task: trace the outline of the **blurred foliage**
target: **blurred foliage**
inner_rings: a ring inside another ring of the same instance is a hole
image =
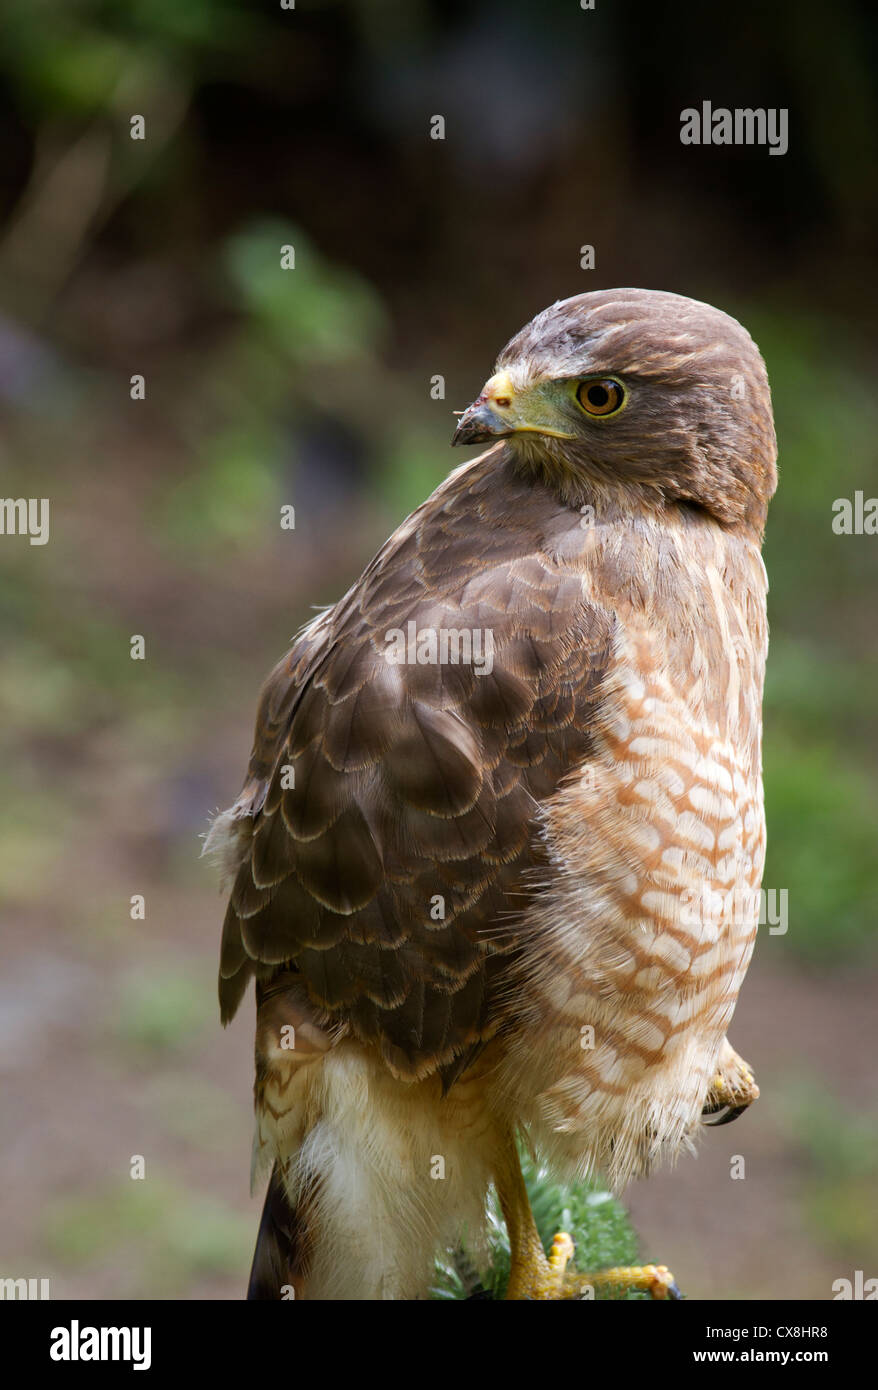
[[[160,498],[157,524],[168,541],[187,551],[206,550],[212,557],[219,545],[229,545],[233,550],[256,543],[274,521],[275,479],[268,463],[272,450],[267,430],[230,428],[204,440],[193,461],[192,471]]]
[[[42,1217],[42,1233],[48,1250],[61,1262],[61,1284],[65,1266],[87,1271],[92,1264],[119,1264],[119,1294],[127,1298],[178,1298],[192,1281],[217,1272],[238,1273],[246,1267],[252,1244],[251,1223],[222,1204],[194,1190],[178,1187],[165,1176],[150,1175],[147,1179],[111,1183],[96,1192],[51,1202]]]
[[[866,495],[878,494],[878,470],[873,444],[878,428],[878,406],[871,386],[868,348],[840,322],[810,312],[771,317],[755,308],[744,316],[769,366],[779,443],[779,488],[771,508],[764,555],[770,582],[769,611],[771,632],[765,696],[764,759],[768,840],[765,885],[789,893],[789,930],[782,949],[825,964],[875,947],[878,898],[875,846],[878,827],[878,708],[875,697],[878,662],[874,618],[876,537],[836,535],[831,528],[833,500],[866,488]]]
[[[147,1053],[181,1052],[198,1032],[213,1021],[214,1001],[200,986],[199,980],[178,966],[172,971],[146,973],[141,969],[124,982],[114,1011],[115,1033],[122,1043]]]
[[[878,1246],[878,1210],[874,1198],[878,1176],[878,1113],[855,1112],[839,1101],[837,1097],[808,1081],[801,1081],[788,1087],[784,1102],[792,1114],[795,1131],[807,1160],[807,1170],[804,1177],[803,1209],[806,1219],[821,1240],[830,1243],[840,1256],[856,1261],[865,1249],[874,1251]]]
[[[258,223],[227,242],[224,259],[231,280],[240,295],[240,307],[271,336],[272,342],[294,366],[308,370],[332,363],[356,364],[359,358],[368,358],[376,351],[387,332],[386,316],[379,296],[360,275],[327,261],[300,229],[278,222]],[[278,275],[282,247],[294,252],[296,274]]]
[[[765,784],[770,846],[764,881],[767,889],[788,891],[788,933],[781,938],[785,948],[800,956],[830,964],[844,961],[868,946],[875,948],[875,924],[878,919],[878,887],[875,869],[876,786],[855,765],[855,759],[826,744],[798,745],[783,733],[769,734],[765,747]]]

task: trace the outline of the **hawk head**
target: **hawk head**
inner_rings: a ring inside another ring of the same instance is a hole
[[[523,470],[541,478],[571,505],[624,493],[701,508],[725,526],[747,525],[762,535],[768,502],[776,487],[776,444],[765,364],[752,338],[736,320],[709,305],[670,293],[637,289],[615,289],[582,294],[556,303],[539,314],[507,344],[481,394],[460,417],[453,444],[509,441]]]

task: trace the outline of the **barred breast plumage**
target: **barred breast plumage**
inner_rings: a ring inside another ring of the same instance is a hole
[[[757,546],[733,536],[639,517],[628,532],[597,526],[589,538],[584,589],[589,598],[608,591],[608,568],[617,597],[614,657],[594,719],[594,752],[541,808],[541,830],[549,869],[524,923],[524,947],[516,969],[516,997],[527,1001],[503,1068],[507,1083],[553,1156],[579,1171],[601,1166],[618,1185],[679,1150],[696,1129],[755,940],[765,843],[761,769],[761,699],[767,641],[764,568]]]

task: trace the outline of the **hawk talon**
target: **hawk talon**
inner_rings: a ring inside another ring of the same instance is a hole
[[[749,1106],[749,1103],[731,1107],[719,1105],[704,1108],[701,1116],[706,1127],[718,1127],[732,1122],[742,1115]],[[703,1117],[719,1115],[719,1118],[713,1119]]]

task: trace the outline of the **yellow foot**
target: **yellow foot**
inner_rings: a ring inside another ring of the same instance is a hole
[[[566,1269],[574,1251],[573,1241],[565,1231],[555,1235],[548,1259],[536,1259],[527,1271],[518,1271],[514,1293],[511,1280],[509,1297],[521,1299],[546,1300],[594,1299],[599,1292],[622,1293],[629,1290],[648,1292],[653,1299],[681,1299],[682,1295],[668,1267],[652,1265],[610,1268],[592,1273],[581,1273]]]
[[[759,1097],[760,1091],[750,1067],[731,1047],[725,1039],[717,1071],[714,1077],[702,1111],[705,1123],[715,1126],[726,1124],[735,1119]]]
[[[498,1150],[495,1173],[498,1195],[509,1235],[511,1263],[506,1299],[514,1300],[594,1299],[598,1290],[624,1291],[634,1289],[647,1292],[655,1299],[678,1299],[682,1297],[674,1279],[665,1266],[654,1265],[610,1268],[587,1275],[566,1269],[574,1253],[574,1244],[569,1234],[562,1232],[556,1233],[548,1258],[544,1251],[530,1207],[513,1136],[510,1131]]]
[[[589,1274],[578,1274],[568,1277],[581,1286],[599,1291],[622,1293],[632,1290],[648,1292],[653,1300],[682,1300],[682,1294],[673,1276],[666,1266],[646,1265],[647,1266],[616,1267]],[[575,1291],[570,1297],[594,1296]]]

